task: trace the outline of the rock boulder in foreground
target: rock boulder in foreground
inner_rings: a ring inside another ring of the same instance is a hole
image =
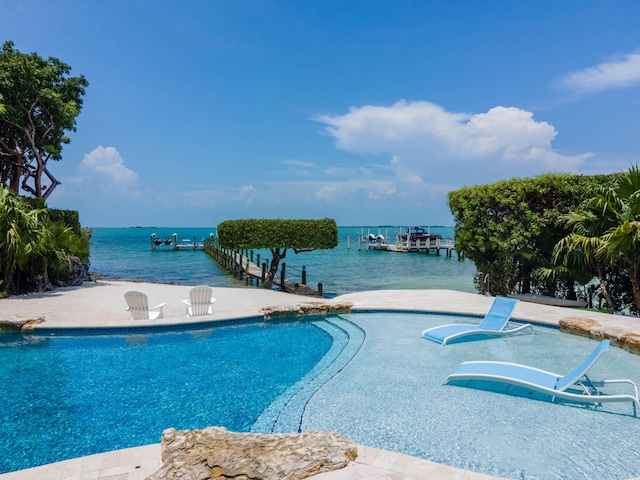
[[[163,431],[161,447],[163,466],[155,473],[145,480],[229,480],[288,480],[303,479],[317,474],[342,468],[357,457],[357,444],[335,433],[319,431],[313,431],[294,434],[264,434],[231,432],[221,427],[209,427],[199,430],[186,430],[178,431],[172,428]]]

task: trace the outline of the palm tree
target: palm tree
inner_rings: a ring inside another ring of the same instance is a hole
[[[39,217],[45,212],[41,209],[34,209],[19,196],[6,187],[0,185],[0,270],[2,274],[4,287],[8,290],[15,290],[14,277],[19,263],[24,257],[27,252],[27,246],[35,235]]]
[[[8,292],[17,292],[26,286],[30,289],[42,290],[50,287],[52,280],[67,280],[74,269],[75,283],[82,281],[86,275],[86,265],[89,255],[89,239],[87,233],[81,230],[76,231],[62,222],[50,220],[47,208],[35,208],[27,201],[13,192],[8,188],[0,185],[0,282]]]
[[[605,268],[610,267],[626,270],[631,284],[633,297],[636,310],[640,310],[640,168],[636,165],[620,175],[615,185],[611,186],[600,185],[592,189],[591,197],[584,201],[577,211],[564,216],[565,221],[573,229],[572,233],[561,240],[554,249],[554,257],[567,267],[581,265],[585,268],[593,268],[599,278],[600,288],[608,303],[611,312],[615,307],[605,283]]]
[[[50,274],[55,278],[63,277],[71,268],[70,256],[75,240],[75,236],[72,229],[59,222],[51,222],[46,216],[37,224],[37,233],[26,246],[23,257],[19,260],[18,264],[29,276],[28,280],[39,291],[49,289],[51,285],[51,279]]]
[[[621,264],[627,269],[632,288],[633,297],[636,309],[640,310],[640,169],[636,164],[627,172],[621,176],[615,189],[615,196],[612,191],[610,207],[612,214],[615,214],[616,223],[602,236],[602,243],[598,250],[599,255],[611,264]]]
[[[595,269],[598,280],[600,291],[607,303],[609,312],[613,314],[616,310],[616,305],[609,292],[606,280],[606,262],[597,254],[603,242],[601,236],[606,229],[602,225],[602,218],[595,214],[589,199],[582,205],[580,210],[564,215],[563,219],[573,231],[557,243],[553,251],[553,260],[562,266],[557,268],[565,269],[575,278],[582,278],[582,283],[587,283],[593,277],[592,273]]]

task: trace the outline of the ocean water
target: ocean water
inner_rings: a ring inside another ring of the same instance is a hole
[[[475,266],[470,261],[460,262],[454,252],[452,256],[418,253],[405,253],[365,250],[363,245],[358,250],[358,233],[365,235],[369,233],[387,235],[393,240],[397,231],[405,231],[407,227],[339,227],[339,245],[331,250],[320,250],[296,254],[290,249],[283,261],[286,265],[286,277],[293,281],[300,282],[304,266],[308,285],[315,288],[321,282],[326,296],[333,296],[359,291],[389,289],[446,289],[469,292],[475,292],[473,281],[476,271]],[[191,285],[202,284],[213,286],[241,287],[246,283],[235,278],[201,250],[183,249],[175,251],[168,247],[160,247],[151,251],[151,234],[163,239],[177,234],[179,243],[196,240],[199,244],[215,232],[215,228],[136,228],[94,228],[91,240],[90,273],[110,278]],[[453,238],[453,227],[428,227],[430,232],[440,234],[443,239]],[[260,262],[270,261],[270,254],[264,250],[255,252],[256,257],[260,253]]]

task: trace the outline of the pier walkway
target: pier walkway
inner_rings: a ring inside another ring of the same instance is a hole
[[[266,276],[266,263],[259,267],[260,261],[260,255],[254,256],[253,252],[246,252],[242,250],[237,250],[227,249],[220,247],[215,239],[205,240],[204,251],[213,258],[222,266],[232,273],[241,280],[245,280],[247,284],[251,284],[255,281],[257,287],[264,281]]]
[[[452,257],[452,252],[456,249],[452,239],[448,238],[443,240],[439,238],[429,239],[412,240],[408,239],[404,240],[397,238],[395,243],[391,243],[388,238],[377,237],[374,241],[366,237],[362,238],[360,232],[358,235],[358,250],[364,242],[364,250],[377,250],[406,253],[415,252],[423,252],[427,254],[433,252],[439,256],[443,250],[447,257]]]
[[[253,250],[238,250],[228,249],[220,247],[216,239],[213,237],[204,242],[204,251],[218,262],[222,267],[226,269],[239,279],[244,280],[247,285],[254,285],[259,286],[265,282],[267,275],[267,265],[266,261],[261,263],[261,258],[260,254],[255,255]],[[278,281],[274,280],[274,284],[278,285],[281,291],[295,294],[318,297],[322,297],[323,295],[321,282],[318,285],[317,291],[306,285],[306,268],[302,266],[301,279],[299,283],[286,278],[286,262],[280,262],[280,277]]]

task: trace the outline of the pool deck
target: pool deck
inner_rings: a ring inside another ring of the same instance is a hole
[[[186,318],[182,298],[188,298],[189,286],[103,280],[78,287],[65,288],[43,293],[0,299],[0,320],[42,317],[46,320],[38,327],[47,328],[123,328],[135,326],[182,325],[194,322],[195,318]],[[483,315],[491,305],[493,298],[475,294],[446,290],[390,290],[361,292],[344,295],[331,299],[318,299],[259,289],[213,287],[215,298],[214,315],[197,317],[197,322],[261,316],[260,308],[315,302],[329,303],[340,302],[352,302],[354,310],[400,310]],[[46,479],[51,480],[143,480],[161,466],[160,445],[156,444],[88,456],[0,475],[0,480]],[[362,445],[358,449],[358,458],[343,469],[314,476],[317,480],[415,480],[429,478],[465,480],[498,478]],[[521,301],[516,307],[512,319],[555,325],[565,317],[578,317],[596,320],[604,327],[640,334],[640,321],[636,318],[625,317],[525,302]],[[163,319],[151,321],[132,321],[125,310],[124,293],[130,290],[138,290],[148,294],[150,306],[166,301]]]

